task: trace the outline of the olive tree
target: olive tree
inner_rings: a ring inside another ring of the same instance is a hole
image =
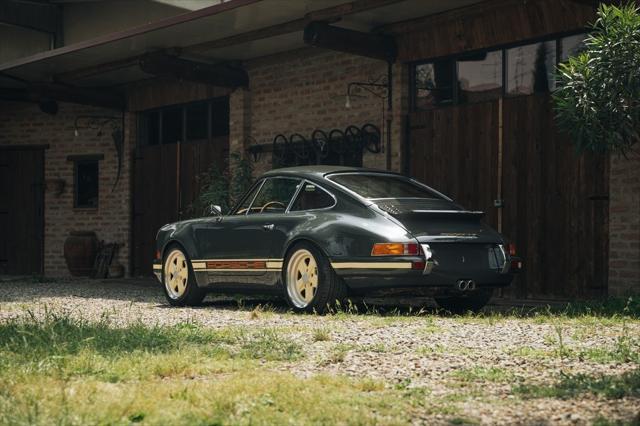
[[[558,73],[559,87],[554,96],[558,127],[570,135],[579,152],[589,151],[618,153],[625,156],[639,140],[640,120],[640,15],[637,7],[631,3],[622,6],[600,5],[598,11],[598,19],[592,26],[592,31],[586,39],[584,51],[559,65]]]

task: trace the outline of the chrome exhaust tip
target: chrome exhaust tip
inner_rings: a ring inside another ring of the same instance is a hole
[[[462,292],[475,290],[476,288],[476,284],[474,280],[458,280],[456,284],[457,291],[458,290]]]
[[[458,280],[456,284],[456,288],[460,291],[466,291],[468,288],[468,280]]]

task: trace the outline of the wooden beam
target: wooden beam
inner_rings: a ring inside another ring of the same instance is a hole
[[[315,21],[320,21],[330,23],[338,22],[342,17],[361,12],[394,4],[405,0],[357,0],[354,1],[323,9],[307,13],[304,17],[283,23],[265,27],[255,30],[220,39],[201,43],[184,47],[181,51],[188,52],[202,52],[263,39],[291,33],[303,31],[308,24]]]
[[[137,66],[142,56],[138,55],[111,62],[101,64],[77,69],[67,72],[57,74],[53,76],[53,81],[66,82],[72,82],[97,75],[114,71],[136,65]]]
[[[394,62],[397,55],[397,47],[393,38],[389,36],[368,33],[332,26],[323,22],[313,22],[308,24],[304,31],[304,39],[305,43],[314,46],[382,60],[389,62]]]
[[[244,69],[231,67],[226,65],[210,64],[188,60],[169,55],[162,52],[147,54],[140,61],[140,68],[145,72],[152,75],[208,84],[213,86],[226,87],[234,87],[248,86],[249,80],[248,74]]]
[[[2,0],[0,3],[0,22],[7,24],[31,29],[55,35],[60,34],[61,24],[61,12],[59,6],[53,5],[48,3],[40,2],[16,0]]]
[[[251,31],[220,39],[201,43],[189,46],[182,49],[183,52],[196,53],[209,51],[214,49],[227,47],[262,39],[268,38],[300,31],[310,22],[303,18],[276,25],[270,26]]]
[[[392,5],[405,0],[357,0],[308,13],[304,17],[280,24],[269,26],[219,39],[196,44],[180,48],[180,53],[187,54],[195,54],[221,48],[296,32],[302,32],[309,23],[316,21],[331,23],[339,21],[341,17],[381,7]],[[137,64],[142,60],[144,56],[135,56],[115,61],[78,69],[56,75],[53,81],[72,81],[116,70]],[[154,70],[152,74],[156,75]]]
[[[33,85],[26,88],[0,88],[0,100],[18,101],[39,103],[52,100],[87,105],[123,110],[125,106],[124,98],[116,94],[99,91],[80,88],[57,85]]]

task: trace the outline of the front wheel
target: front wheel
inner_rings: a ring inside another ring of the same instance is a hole
[[[326,257],[315,247],[308,243],[297,243],[289,252],[285,260],[285,271],[283,275],[285,298],[293,310],[297,312],[314,312],[322,314],[346,299],[346,288],[342,280],[335,273]]]
[[[435,297],[435,301],[439,307],[454,314],[463,314],[470,311],[476,313],[480,311],[489,301],[492,297],[493,291],[492,289],[478,289],[463,295],[450,297]]]
[[[178,246],[173,246],[168,251],[163,264],[162,277],[166,299],[173,306],[195,306],[200,304],[206,295],[205,291],[197,286],[192,268],[189,260],[185,252]]]

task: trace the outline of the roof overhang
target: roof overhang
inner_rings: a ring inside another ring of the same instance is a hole
[[[197,64],[226,64],[237,67],[242,61],[304,47],[303,31],[310,22],[318,21],[353,30],[369,32],[386,25],[418,17],[436,14],[477,3],[482,0],[295,0],[231,0],[219,4],[119,32],[113,33],[13,61],[0,64],[0,88],[24,88],[34,84],[58,84],[90,89],[109,88],[151,78],[153,74],[139,66],[146,54],[161,51],[179,59]]]

